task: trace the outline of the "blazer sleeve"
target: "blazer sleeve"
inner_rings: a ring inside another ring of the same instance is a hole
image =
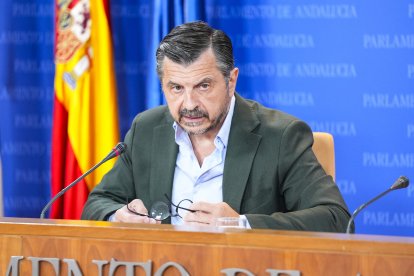
[[[277,157],[277,176],[274,185],[279,185],[277,190],[281,193],[280,197],[284,199],[284,205],[286,210],[274,212],[269,215],[263,214],[245,214],[252,228],[264,228],[294,230],[338,232],[345,232],[350,215],[340,192],[332,177],[327,175],[317,160],[312,150],[313,140],[313,135],[311,130],[308,125],[299,120],[294,120],[285,128],[280,141],[279,153]]]
[[[84,207],[82,214],[81,219],[86,220],[107,220],[111,214],[126,204],[127,200],[131,200],[135,198],[135,192],[132,174],[131,155],[132,157],[132,145],[135,129],[134,124],[128,132],[125,138],[126,150],[117,160],[113,168],[105,175],[100,183],[92,190]]]

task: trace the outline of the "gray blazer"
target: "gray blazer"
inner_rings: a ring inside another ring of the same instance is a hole
[[[223,178],[223,201],[228,203],[238,213],[245,214],[252,228],[265,228],[315,231],[344,232],[350,216],[345,203],[332,177],[326,175],[312,151],[313,137],[311,130],[305,123],[285,113],[264,107],[256,102],[244,99],[237,94],[225,162]],[[125,138],[128,150],[117,160],[113,169],[105,175],[102,181],[90,194],[82,215],[82,219],[103,220],[125,204],[127,199],[140,198],[148,209],[156,201],[164,199],[164,192],[171,196],[178,147],[174,139],[173,119],[165,105],[138,114]]]

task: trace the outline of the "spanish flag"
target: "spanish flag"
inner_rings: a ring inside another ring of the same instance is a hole
[[[52,140],[51,173],[52,196],[53,196],[105,157],[119,140],[119,133],[116,90],[108,10],[108,0],[55,0],[55,62],[56,66]],[[76,185],[52,206],[50,218],[79,219],[85,202],[89,193],[113,165],[113,161],[109,161]]]

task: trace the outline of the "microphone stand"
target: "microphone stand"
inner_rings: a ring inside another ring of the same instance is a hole
[[[409,180],[408,178],[404,176],[400,176],[394,183],[392,186],[385,191],[375,197],[374,198],[358,207],[353,213],[350,219],[349,219],[346,231],[346,234],[350,234],[351,230],[351,225],[355,218],[359,213],[361,211],[369,205],[380,198],[384,196],[388,193],[394,190],[405,188],[409,185]]]
[[[382,197],[388,193],[392,191],[392,189],[388,189],[366,203],[363,204],[358,207],[353,213],[348,223],[347,227],[346,234],[349,234],[351,229],[352,222],[353,222],[355,218],[362,210],[373,202],[377,200]]]
[[[79,177],[73,182],[67,186],[54,196],[47,204],[43,209],[41,212],[40,217],[42,220],[44,217],[46,212],[55,201],[60,197],[68,190],[70,189],[79,182],[87,176],[97,168],[107,161],[121,154],[125,151],[126,147],[125,143],[118,143],[114,149],[102,160],[98,163],[96,164],[90,169]]]

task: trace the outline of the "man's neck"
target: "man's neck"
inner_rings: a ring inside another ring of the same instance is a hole
[[[190,135],[190,138],[194,152],[200,166],[201,167],[205,158],[211,154],[215,149],[214,139],[215,139],[217,132],[213,135],[204,135],[206,134],[198,135]]]

